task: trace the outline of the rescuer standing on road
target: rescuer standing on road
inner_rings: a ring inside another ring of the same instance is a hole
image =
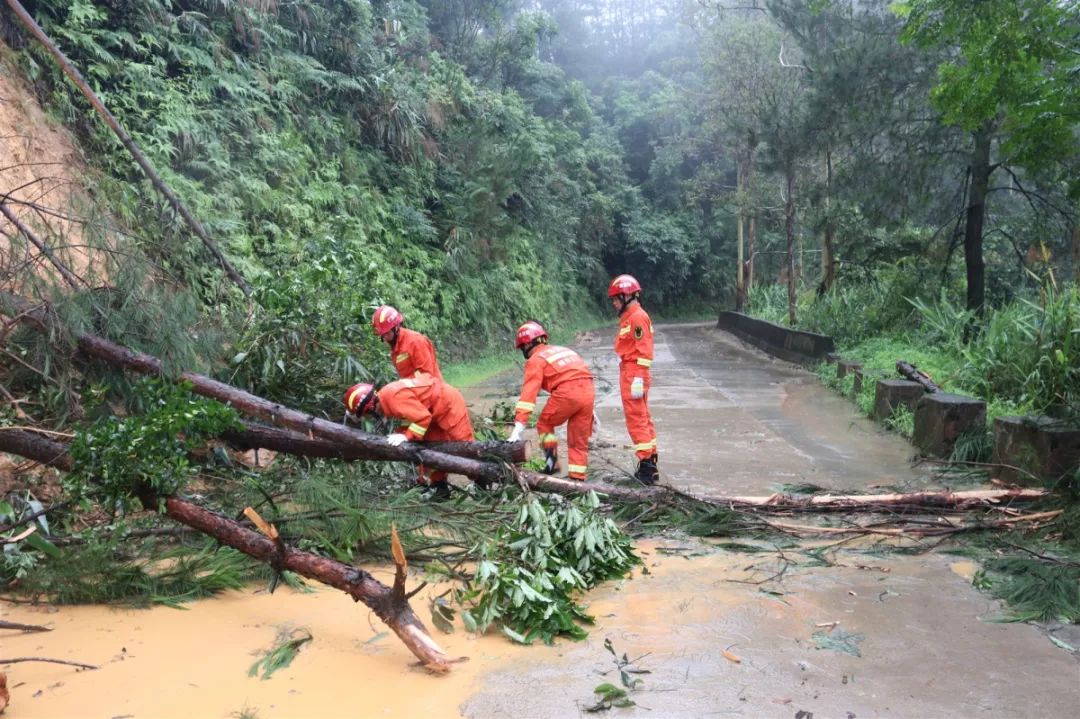
[[[362,383],[350,387],[345,394],[345,405],[357,417],[373,411],[385,417],[401,419],[401,428],[386,438],[389,444],[396,447],[407,441],[473,441],[474,433],[464,399],[458,390],[434,376],[420,372],[413,377],[394,381],[375,392],[373,385]],[[451,491],[446,472],[438,470],[427,471],[422,465],[418,482],[433,488],[433,497],[439,499],[449,498]]]
[[[523,353],[526,359],[523,384],[519,399],[515,406],[515,424],[508,440],[512,442],[519,440],[535,407],[537,396],[541,389],[548,391],[550,396],[537,421],[536,427],[545,455],[544,474],[554,474],[559,471],[557,455],[558,441],[554,431],[556,426],[566,423],[568,444],[568,477],[572,479],[584,481],[587,475],[588,441],[592,433],[595,392],[592,376],[583,359],[573,350],[548,344],[547,331],[538,322],[528,321],[517,330],[515,344]]]
[[[392,306],[384,305],[377,308],[373,315],[372,322],[375,333],[390,346],[391,360],[401,378],[408,378],[414,376],[418,370],[442,380],[442,376],[436,357],[434,345],[430,339],[421,333],[404,327],[402,314]]]
[[[620,391],[627,428],[639,463],[634,477],[644,484],[651,485],[659,480],[656,432],[648,410],[648,394],[651,383],[651,366],[654,354],[653,339],[653,327],[649,316],[639,303],[641,285],[634,277],[624,274],[613,279],[607,291],[613,307],[619,314],[619,327],[613,348],[620,359]]]

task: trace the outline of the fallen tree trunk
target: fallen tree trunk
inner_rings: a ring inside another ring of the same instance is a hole
[[[926,492],[909,494],[817,496],[774,495],[758,497],[697,497],[663,486],[630,488],[599,482],[583,482],[517,470],[497,463],[457,456],[430,449],[423,443],[406,442],[398,447],[391,447],[384,438],[294,410],[205,376],[186,371],[176,379],[189,382],[196,393],[231,404],[240,411],[294,431],[310,440],[317,438],[363,453],[367,459],[413,462],[487,482],[505,481],[511,474],[520,483],[534,490],[573,495],[591,491],[624,501],[665,503],[694,502],[735,509],[752,509],[763,511],[815,510],[873,511],[880,507],[949,507],[985,502],[1026,501],[1046,496],[1041,490],[983,490],[972,492]],[[76,336],[77,345],[84,354],[139,373],[162,376],[162,362],[146,353],[135,352],[99,337],[84,334]],[[47,305],[34,305],[17,296],[0,292],[0,311],[45,330],[53,324]]]
[[[412,610],[405,595],[381,583],[365,570],[289,546],[279,539],[275,541],[232,520],[176,497],[165,497],[163,504],[165,514],[176,521],[196,529],[249,556],[269,564],[278,570],[288,570],[342,590],[374,611],[427,668],[442,672],[449,671],[452,661],[430,636],[425,627]],[[0,432],[0,451],[14,453],[66,471],[72,470],[72,461],[66,446],[30,432]],[[151,491],[144,487],[140,495],[143,505],[152,508],[160,504]]]
[[[352,461],[383,458],[370,456],[369,452],[354,446],[350,446],[317,437],[312,437],[289,430],[245,423],[245,430],[225,433],[220,437],[236,449],[267,449],[280,452],[311,457],[330,458]],[[518,463],[527,461],[530,456],[529,443],[523,439],[513,443],[496,441],[460,442],[427,442],[422,445],[430,450],[472,459]]]
[[[200,374],[185,371],[174,379],[190,383],[194,393],[230,404],[242,413],[300,433],[309,438],[319,437],[362,452],[371,460],[406,461],[488,482],[502,481],[506,473],[501,465],[428,449],[423,443],[408,442],[396,447],[390,446],[385,437],[371,434],[307,414],[270,401],[235,387]],[[85,355],[140,374],[164,376],[162,362],[153,356],[132,350],[97,336],[80,333],[74,337],[76,346]],[[35,305],[16,295],[0,292],[0,310],[18,320],[30,323],[42,330],[55,329],[56,322],[49,307],[44,304]]]
[[[896,361],[896,367],[899,374],[908,380],[916,382],[924,387],[930,393],[939,392],[941,388],[933,382],[930,376],[913,365],[902,360]]]

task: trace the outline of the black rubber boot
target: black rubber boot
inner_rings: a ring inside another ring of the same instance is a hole
[[[557,451],[552,449],[545,449],[545,463],[543,469],[541,470],[544,474],[551,475],[555,474],[560,470],[558,462]]]
[[[450,483],[444,480],[433,485],[424,495],[424,499],[428,501],[440,502],[449,500],[452,496],[452,489]]]
[[[635,478],[644,485],[653,485],[657,483],[659,479],[658,464],[658,455],[655,454],[646,459],[640,460],[638,467],[635,474]]]

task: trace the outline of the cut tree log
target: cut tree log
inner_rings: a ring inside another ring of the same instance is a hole
[[[934,383],[930,375],[920,370],[914,365],[902,360],[897,360],[896,365],[898,373],[906,379],[917,383],[923,386],[928,392],[933,393],[938,392],[942,389]]]
[[[362,602],[378,615],[425,667],[438,672],[448,672],[453,662],[430,636],[423,624],[412,610],[405,595],[381,583],[365,570],[308,552],[296,549],[250,529],[188,501],[174,497],[157,498],[149,488],[143,487],[140,494],[141,500],[146,507],[163,506],[165,515],[183,524],[192,527],[249,556],[269,564],[278,570],[288,570],[344,591],[356,601]],[[27,432],[1,432],[0,437],[0,451],[16,453],[66,471],[71,471],[72,462],[65,445]]]
[[[267,449],[290,454],[321,458],[331,458],[351,461],[373,459],[382,459],[358,448],[320,438],[313,438],[295,431],[244,422],[245,430],[225,433],[220,437],[236,449]],[[422,445],[430,450],[467,458],[517,463],[528,461],[531,455],[529,442],[524,439],[513,443],[496,441],[458,442],[427,442]]]

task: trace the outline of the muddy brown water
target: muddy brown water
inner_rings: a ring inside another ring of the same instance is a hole
[[[1080,696],[1080,662],[1033,626],[995,623],[1001,608],[970,586],[976,566],[942,554],[874,555],[872,544],[766,546],[761,554],[727,551],[713,544],[672,536],[637,543],[645,565],[626,580],[604,584],[588,596],[596,621],[586,641],[520,648],[496,634],[477,638],[462,631],[435,637],[451,655],[470,657],[448,677],[433,677],[412,666],[412,657],[366,609],[330,588],[306,594],[283,587],[273,597],[257,588],[187,605],[188,609],[116,610],[97,606],[55,608],[0,604],[2,619],[53,626],[51,634],[0,634],[0,657],[41,656],[98,664],[97,672],[38,662],[6,665],[13,700],[5,717],[261,717],[574,717],[595,701],[593,687],[620,679],[604,640],[646,673],[633,696],[636,707],[610,710],[609,716],[676,717],[794,717],[801,711],[819,717],[1075,717]],[[658,430],[664,482],[704,494],[769,493],[783,483],[806,482],[838,489],[926,485],[908,463],[912,450],[906,442],[857,417],[850,404],[818,385],[812,374],[775,361],[706,324],[658,326],[652,405]],[[606,333],[583,336],[579,348],[594,367],[602,389],[597,408],[603,426],[589,464],[598,475],[633,471],[614,381],[616,368]],[[314,637],[290,666],[265,680],[247,677],[248,669],[284,630],[306,627]],[[466,392],[475,410],[514,397],[521,376],[508,372]],[[421,617],[439,587],[430,587],[412,600]]]

